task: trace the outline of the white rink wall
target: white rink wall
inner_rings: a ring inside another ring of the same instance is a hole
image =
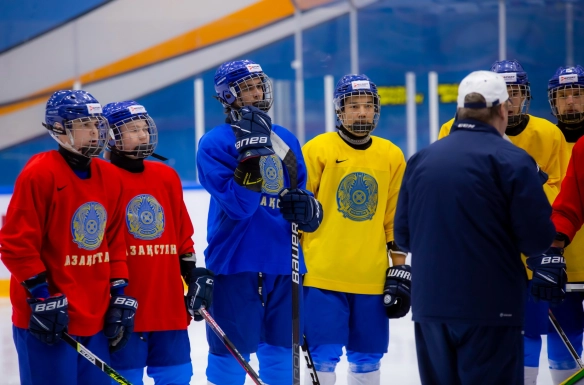
[[[195,243],[195,248],[198,258],[198,265],[201,266],[201,262],[205,262],[203,252],[207,246],[206,235],[207,218],[210,198],[209,194],[203,189],[190,189],[184,191],[184,197],[185,203],[195,229],[193,239]],[[3,223],[7,208],[11,198],[11,194],[0,194],[0,213],[1,223]],[[10,279],[10,274],[4,265],[0,263],[0,280]],[[68,225],[64,227],[69,228]]]

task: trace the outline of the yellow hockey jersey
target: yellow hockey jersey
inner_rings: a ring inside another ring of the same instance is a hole
[[[357,150],[348,145],[337,133],[333,132],[319,135],[307,143],[302,149],[308,173],[307,187],[323,205],[324,218],[317,232],[303,234],[302,245],[308,272],[305,277],[304,285],[328,290],[360,294],[382,294],[386,270],[389,266],[386,243],[393,240],[394,218],[398,194],[406,164],[402,151],[390,141],[373,136],[371,146],[364,150]]]
[[[528,154],[532,156],[541,169],[548,174],[548,180],[544,187],[544,191],[550,203],[553,203],[560,190],[561,183],[565,175],[571,152],[568,147],[563,135],[559,129],[552,123],[545,119],[529,115],[529,121],[525,129],[517,135],[508,137],[517,147],[524,149]],[[448,135],[455,119],[451,120],[442,125],[438,138],[440,139]]]

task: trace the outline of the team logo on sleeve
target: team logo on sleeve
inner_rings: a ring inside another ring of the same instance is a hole
[[[73,238],[73,242],[77,244],[80,248],[88,250],[94,250],[100,247],[104,237],[105,230],[107,219],[107,214],[105,209],[99,202],[88,202],[80,206],[76,211],[73,216],[71,224],[71,230]]]
[[[153,196],[146,194],[140,194],[131,199],[126,208],[126,222],[128,230],[135,238],[143,240],[152,240],[160,237],[164,231],[165,223],[163,210],[160,204]]]
[[[362,172],[356,172],[345,176],[339,185],[337,192],[337,201],[338,211],[342,213],[343,217],[355,221],[363,221],[372,219],[376,211],[378,200],[378,185],[374,177]]]
[[[275,155],[270,155],[268,156],[264,156],[260,158],[260,172],[264,179],[262,187],[262,192],[273,195],[277,195],[281,191],[283,187],[283,169],[282,164],[279,158]]]

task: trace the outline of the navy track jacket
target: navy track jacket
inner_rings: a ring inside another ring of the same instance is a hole
[[[523,322],[527,277],[520,255],[537,256],[546,251],[554,239],[555,229],[550,219],[551,209],[543,190],[537,164],[525,151],[504,140],[494,127],[475,120],[463,120],[455,123],[450,135],[415,154],[408,161],[399,196],[395,220],[395,240],[401,249],[412,252],[412,309],[414,322],[451,322],[481,325],[506,325],[521,326]]]

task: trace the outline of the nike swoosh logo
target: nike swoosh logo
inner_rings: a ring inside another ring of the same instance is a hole
[[[66,185],[65,185],[61,187],[57,187],[57,191],[60,191],[66,187],[68,186]]]
[[[337,164],[340,163],[347,161],[349,159],[342,160],[338,160],[337,158],[336,162]]]

